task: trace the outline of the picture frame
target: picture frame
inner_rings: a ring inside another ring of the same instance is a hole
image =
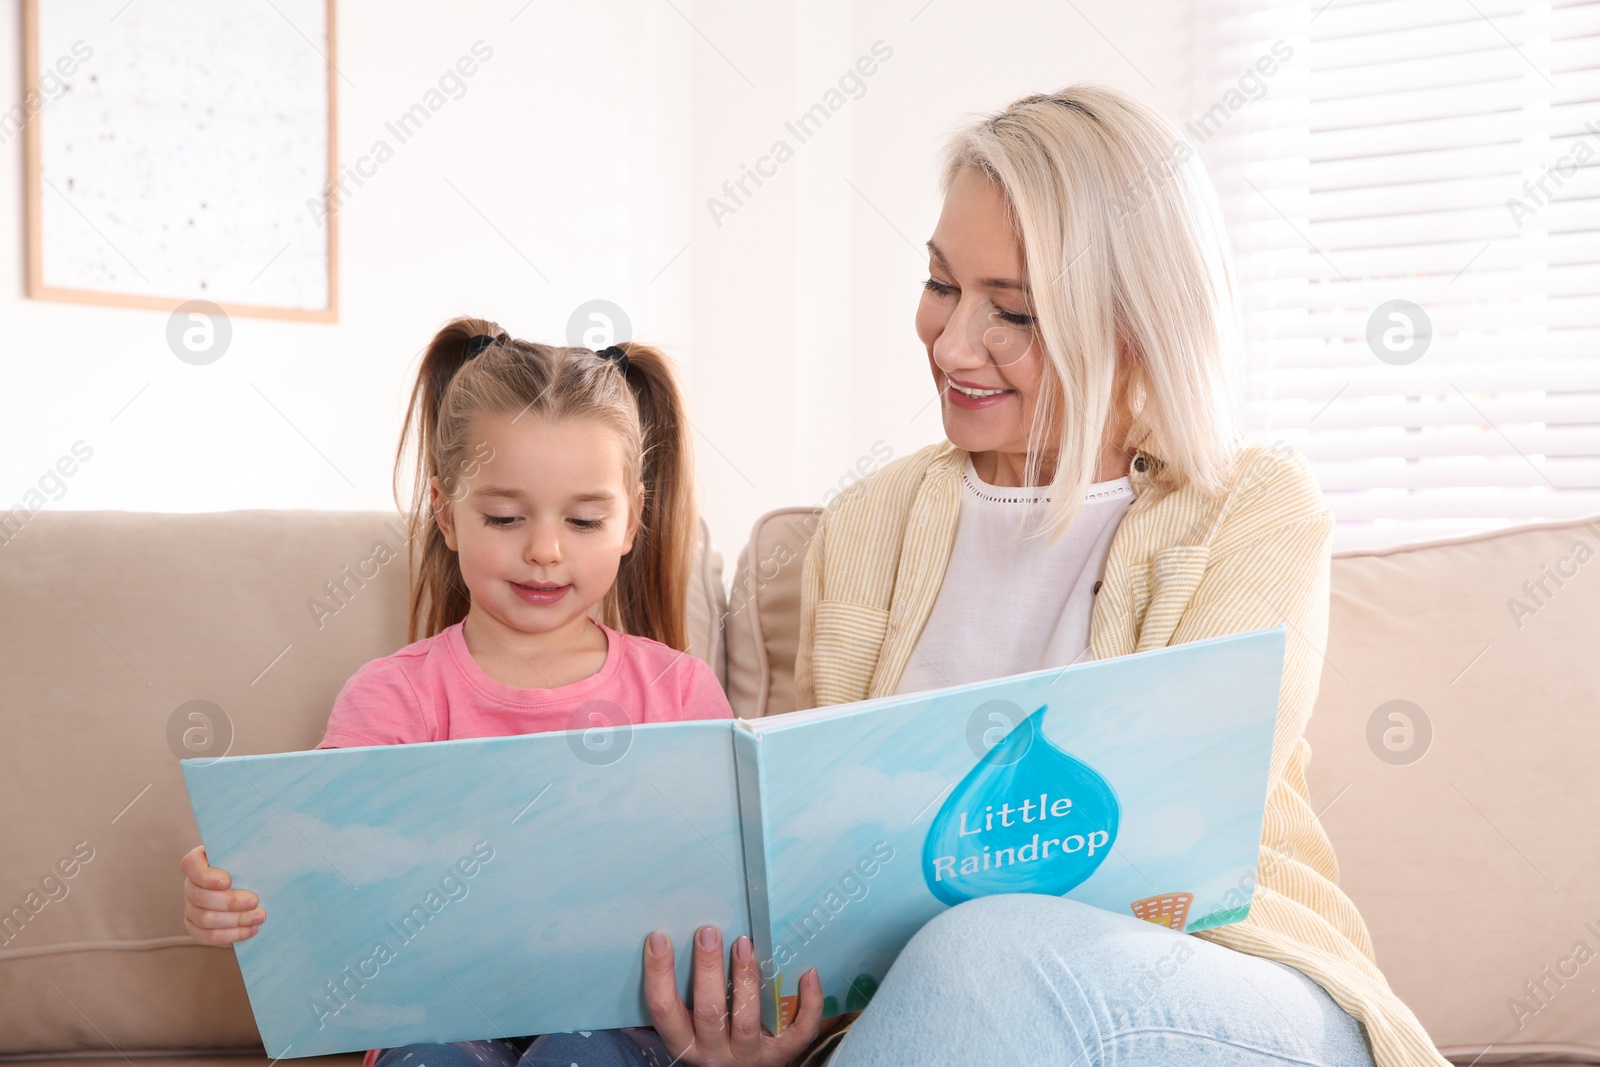
[[[194,300],[216,305],[227,315],[330,323],[338,320],[337,70],[335,56],[335,0],[289,0],[267,5],[217,5],[188,0],[133,4],[125,0],[23,0],[25,178],[28,298],[167,311]]]

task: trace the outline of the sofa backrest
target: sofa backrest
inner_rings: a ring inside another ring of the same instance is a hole
[[[1339,551],[1332,560],[1330,626],[1319,698],[1306,734],[1312,750],[1308,788],[1340,859],[1341,887],[1361,908],[1386,977],[1446,1052],[1489,1063],[1506,1056],[1600,1057],[1600,774],[1600,526],[1600,518],[1531,525],[1386,549]],[[784,508],[759,518],[734,570],[728,631],[730,700],[741,717],[780,714],[793,708],[801,563],[820,508]]]
[[[801,566],[822,509],[815,507],[790,507],[769,512],[756,521],[750,539],[737,559],[728,605],[725,638],[727,649],[727,692],[736,716],[755,717],[795,710],[794,663],[797,650]]]
[[[248,511],[195,515],[44,511],[0,547],[0,671],[4,732],[0,753],[0,1055],[91,1049],[173,1050],[260,1046],[234,953],[193,943],[184,932],[178,860],[200,840],[181,778],[179,757],[301,750],[319,743],[334,697],[355,668],[404,646],[407,603],[405,529],[398,516],[374,512]],[[702,529],[702,546],[690,600],[691,649],[724,678],[721,561]]]

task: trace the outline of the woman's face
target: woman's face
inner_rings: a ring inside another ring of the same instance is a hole
[[[1001,189],[973,167],[961,169],[947,195],[929,247],[929,274],[916,315],[916,330],[927,349],[947,437],[955,446],[972,453],[996,451],[1025,455],[1045,360],[1042,345],[1036,334],[1022,244],[1007,222]]]

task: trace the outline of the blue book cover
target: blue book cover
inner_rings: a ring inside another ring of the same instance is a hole
[[[729,719],[623,726],[598,737],[579,731],[182,761],[183,775],[209,861],[258,896],[269,917],[254,936],[233,946],[266,1051],[274,1060],[430,1042],[650,1024],[642,989],[644,938],[657,927],[673,938],[683,990],[689,989],[692,936],[700,924],[717,923],[732,938],[750,933]]]
[[[209,860],[259,896],[270,917],[255,936],[233,946],[267,1054],[276,1060],[392,1046],[650,1024],[642,992],[643,939],[656,928],[673,938],[680,992],[689,1000],[693,930],[706,923],[753,938],[762,976],[762,1020],[774,1034],[795,1016],[799,975],[817,966],[829,1016],[863,1007],[912,933],[941,910],[976,896],[1006,892],[1054,893],[1190,933],[1244,919],[1254,883],[1286,638],[1280,627],[961,686],[759,719],[653,723],[585,731],[182,761],[182,772]]]
[[[799,976],[815,965],[823,981],[826,1016],[863,1008],[902,947],[925,922],[954,904],[983,895],[1018,891],[1059,895],[1191,933],[1245,919],[1253,895],[1286,632],[1280,627],[963,686],[742,722],[735,736],[756,954],[762,965],[764,1023],[775,1034],[796,1015]]]

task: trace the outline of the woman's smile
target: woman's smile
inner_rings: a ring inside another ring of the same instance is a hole
[[[973,410],[991,407],[1017,395],[1015,389],[987,387],[946,375],[946,386],[944,393],[951,403],[964,409]]]

